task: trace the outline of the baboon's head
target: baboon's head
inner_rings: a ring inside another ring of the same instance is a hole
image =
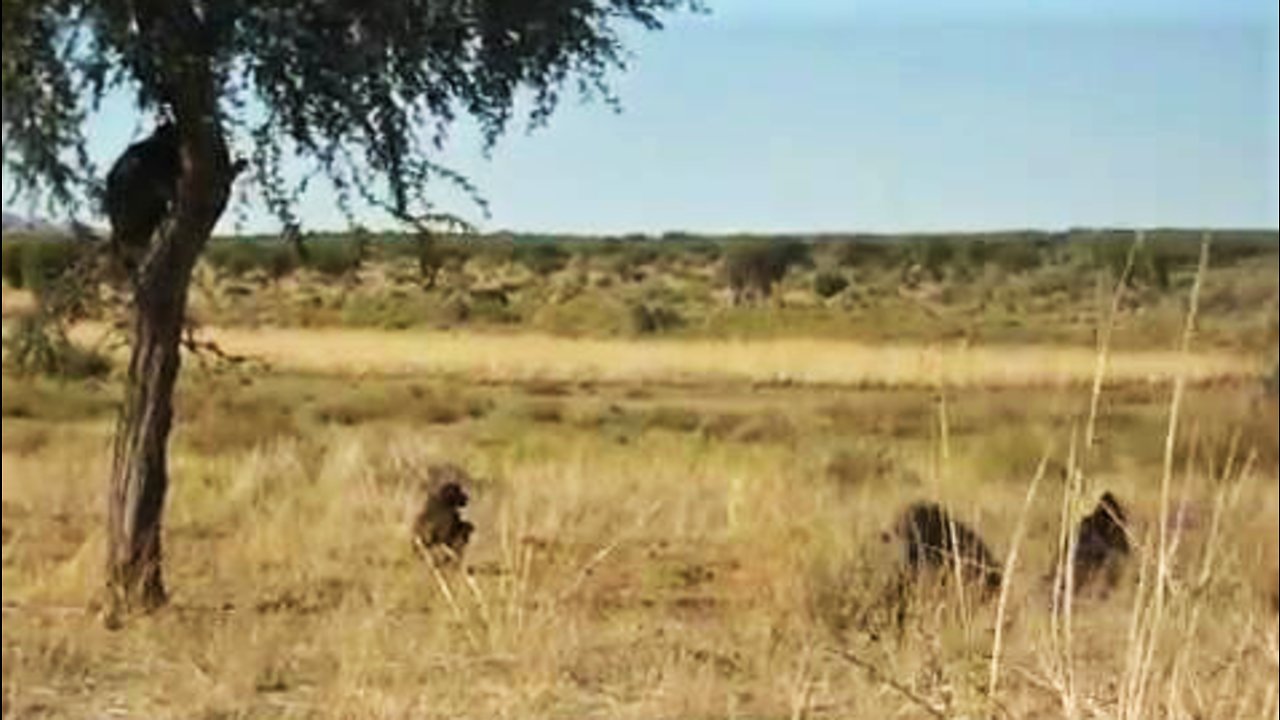
[[[469,500],[468,496],[459,483],[451,481],[441,485],[436,492],[436,496],[443,505],[447,507],[458,508],[466,506]]]
[[[1108,514],[1118,523],[1123,524],[1127,522],[1127,516],[1125,510],[1118,499],[1110,492],[1110,491],[1106,491],[1101,497],[1097,506]]]
[[[1003,583],[1003,575],[1001,571],[993,568],[988,568],[983,571],[984,589],[988,594],[996,594],[1001,590]]]
[[[151,136],[153,140],[167,147],[176,148],[180,141],[180,136],[177,124],[171,120],[165,119],[155,128]]]

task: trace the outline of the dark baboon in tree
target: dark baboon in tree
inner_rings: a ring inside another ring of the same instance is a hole
[[[956,520],[940,505],[927,502],[918,502],[909,506],[901,515],[894,529],[898,541],[902,543],[909,572],[917,577],[927,571],[940,571],[949,576],[958,561],[962,576],[966,582],[980,582],[988,592],[998,589],[1001,583],[1001,573],[994,556],[976,531]]]
[[[1118,583],[1124,562],[1130,554],[1126,511],[1117,498],[1109,491],[1103,494],[1094,510],[1080,522],[1075,539],[1074,555],[1072,559],[1074,588],[1077,592],[1087,588],[1099,587],[1103,592],[1109,591]]]
[[[413,522],[413,541],[416,548],[434,561],[448,563],[459,559],[474,529],[473,524],[461,518],[459,510],[467,505],[469,498],[459,481],[467,477],[466,473],[455,466],[445,465],[431,467],[429,474],[435,485]]]
[[[110,221],[112,250],[131,270],[138,254],[148,246],[153,234],[170,211],[176,196],[176,185],[181,173],[178,127],[172,121],[164,121],[145,139],[129,146],[113,164],[107,176],[104,208]]]

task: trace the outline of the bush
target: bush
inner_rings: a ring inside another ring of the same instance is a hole
[[[299,259],[294,249],[290,247],[277,247],[272,249],[268,258],[267,273],[274,280],[278,281],[293,274],[300,264]]]
[[[1035,242],[1028,240],[1009,240],[992,243],[986,246],[986,251],[989,261],[1007,272],[1014,273],[1020,273],[1035,269],[1043,263],[1040,247]]]
[[[14,289],[20,289],[24,288],[22,273],[22,256],[23,244],[16,242],[5,242],[2,248],[2,267],[0,267],[0,273],[3,277],[4,282]]]
[[[661,305],[636,304],[630,307],[630,322],[633,333],[640,335],[645,335],[661,333],[676,329],[683,325],[683,318],[677,311]]]
[[[874,266],[885,268],[901,264],[907,251],[901,243],[893,243],[886,241],[862,240],[842,240],[837,242],[833,254],[836,264],[841,267],[861,267]]]
[[[659,259],[658,251],[653,247],[645,245],[626,246],[619,251],[616,257],[612,259],[611,268],[616,275],[624,281],[642,278],[641,269],[654,263]]]
[[[323,275],[340,278],[353,274],[362,266],[365,243],[357,238],[352,240],[336,239],[326,239],[314,241],[306,245],[307,253],[305,266]]]
[[[281,244],[271,244],[254,240],[232,240],[211,243],[204,255],[210,266],[221,273],[231,277],[239,278],[255,270],[262,271],[274,280],[279,280],[293,273],[299,265],[297,253],[292,247]]]
[[[1132,281],[1155,287],[1160,290],[1166,290],[1170,288],[1171,271],[1176,260],[1174,255],[1169,248],[1163,245],[1146,244],[1135,259]],[[1191,263],[1194,268],[1195,259]]]
[[[25,288],[37,293],[43,292],[78,261],[94,248],[89,245],[65,240],[49,239],[37,239],[28,241],[12,241],[4,247],[3,268],[4,279],[15,289]]]
[[[22,316],[13,326],[3,340],[7,363],[14,372],[24,375],[40,375],[65,379],[84,379],[105,377],[110,371],[110,361],[103,353],[75,345],[67,336],[63,328],[40,314]]]
[[[203,255],[206,262],[219,273],[238,278],[241,277],[260,265],[258,257],[258,247],[256,243],[241,241],[227,241],[223,242],[211,242]]]
[[[947,238],[933,238],[922,241],[917,248],[917,262],[922,267],[935,279],[940,279],[944,276],[946,268],[954,262],[957,255],[955,241]]]
[[[517,246],[515,252],[516,261],[524,265],[534,274],[544,277],[548,276],[562,269],[568,264],[570,253],[558,245],[548,242],[536,242]]]
[[[1178,265],[1193,269],[1198,263],[1198,245],[1168,241],[1148,241],[1141,246],[1135,254],[1128,282],[1129,287],[1144,285],[1166,291],[1171,285],[1171,274]],[[1123,272],[1134,243],[1134,237],[1112,234],[1093,242],[1090,253],[1093,266],[1110,271],[1113,277],[1119,278]]]
[[[814,279],[814,292],[820,297],[825,299],[830,298],[840,293],[848,287],[849,281],[843,275],[833,272],[819,272]]]
[[[465,248],[456,244],[447,244],[434,237],[422,237],[415,242],[415,257],[418,267],[420,280],[425,288],[430,289],[435,287],[441,271],[449,267],[460,269],[466,262],[468,254]]]
[[[520,322],[520,315],[511,309],[510,300],[504,289],[496,288],[494,289],[474,289],[469,292],[465,318],[483,323],[508,324]]]
[[[727,255],[725,269],[729,286],[734,295],[735,302],[747,294],[754,293],[761,297],[768,297],[777,283],[784,277],[791,267],[809,262],[809,247],[797,241],[766,241],[743,244],[732,248]]]

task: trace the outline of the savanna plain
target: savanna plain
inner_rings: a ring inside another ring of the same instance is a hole
[[[1021,237],[620,239],[490,237],[413,242],[389,237],[318,237],[306,251],[264,238],[214,240],[192,286],[193,341],[178,390],[164,546],[170,604],[115,631],[102,623],[105,491],[123,362],[119,325],[125,311],[107,286],[61,344],[33,353],[33,318],[62,261],[51,238],[5,238],[3,425],[3,694],[5,718],[1275,718],[1277,710],[1277,248],[1274,232],[1245,238],[1216,233],[1204,257],[1198,233],[1154,233],[1137,247],[1128,233]],[[902,508],[922,498],[940,502],[985,538],[1005,572],[994,598],[947,579],[901,586],[902,550],[891,529]],[[1127,504],[1134,550],[1113,592],[1064,596],[1054,593],[1060,545],[1105,490]],[[433,464],[464,468],[475,532],[459,563],[437,567],[414,553],[408,529]]]

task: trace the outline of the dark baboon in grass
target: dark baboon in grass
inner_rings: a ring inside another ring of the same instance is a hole
[[[451,464],[430,467],[429,478],[433,486],[413,523],[413,541],[416,548],[433,561],[439,563],[450,563],[460,559],[474,529],[473,524],[461,518],[460,509],[467,505],[469,498],[461,483],[469,478],[464,471]]]
[[[1104,492],[1094,510],[1080,522],[1075,539],[1074,555],[1072,559],[1074,588],[1077,592],[1087,589],[1095,589],[1105,594],[1115,587],[1119,580],[1125,563],[1131,551],[1127,528],[1128,518],[1124,507],[1111,492]]]
[[[164,121],[145,139],[129,146],[113,164],[107,176],[104,208],[111,224],[111,241],[113,253],[130,269],[136,264],[139,255],[149,244],[153,234],[170,211],[177,194],[177,181],[181,173],[181,163],[178,128],[172,121]]]
[[[940,505],[927,502],[918,502],[909,506],[901,515],[894,529],[894,534],[903,547],[907,569],[916,578],[929,571],[940,571],[944,577],[950,577],[955,571],[957,562],[964,581],[971,583],[980,583],[986,592],[997,590],[1001,583],[1001,571],[992,553],[976,531],[956,520]]]

